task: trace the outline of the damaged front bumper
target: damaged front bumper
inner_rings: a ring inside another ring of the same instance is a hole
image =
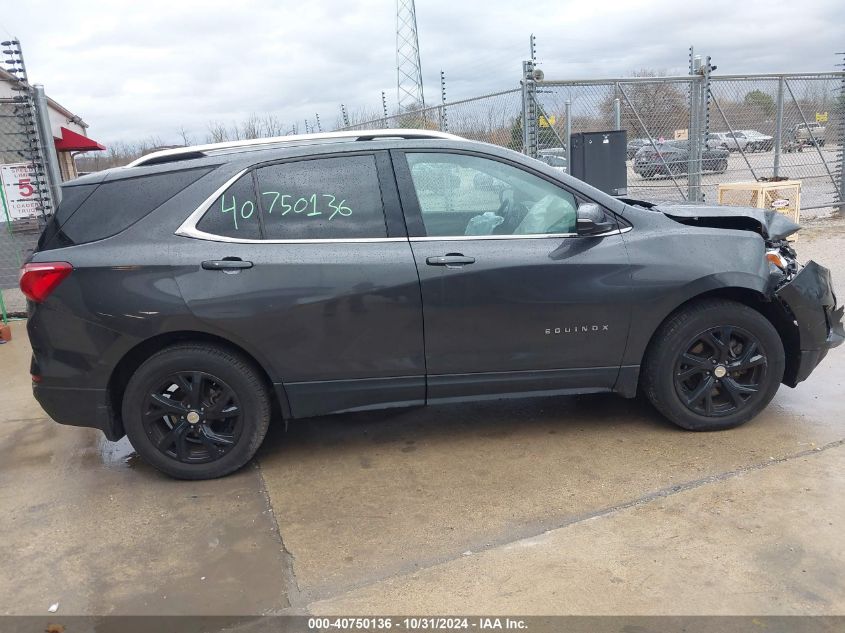
[[[829,350],[842,344],[845,339],[845,331],[843,327],[843,306],[837,307],[829,270],[812,260],[797,273],[793,279],[779,288],[774,294],[792,314],[797,329],[799,354],[794,363],[788,363],[787,371],[782,382],[792,387],[805,380],[826,355]]]

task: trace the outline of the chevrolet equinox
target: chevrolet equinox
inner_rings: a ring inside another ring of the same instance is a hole
[[[223,476],[247,464],[261,444],[271,420],[391,407],[519,396],[611,392],[633,398],[640,390],[667,419],[688,430],[723,430],[749,421],[769,403],[781,383],[796,387],[843,338],[842,307],[837,308],[828,270],[813,262],[800,265],[788,237],[800,227],[773,211],[685,204],[659,204],[611,197],[537,160],[506,149],[425,130],[378,130],[310,135],[170,149],[148,154],[127,166],[87,175],[64,184],[62,201],[21,272],[20,285],[28,300],[34,396],[58,423],[98,428],[112,441],[127,435],[141,458],[173,477],[199,479]]]

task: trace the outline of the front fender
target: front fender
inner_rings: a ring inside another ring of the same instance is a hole
[[[771,283],[767,277],[740,271],[727,271],[706,275],[675,287],[669,291],[652,296],[650,300],[636,301],[633,312],[631,330],[628,340],[628,344],[623,359],[623,365],[637,365],[641,363],[647,347],[657,329],[668,317],[682,306],[695,298],[707,295],[717,291],[725,294],[734,293],[761,300],[769,300],[771,296]]]

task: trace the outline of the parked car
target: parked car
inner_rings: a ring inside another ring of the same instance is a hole
[[[634,172],[645,178],[660,176],[687,174],[689,163],[689,141],[667,141],[655,147],[645,146],[639,150],[635,156],[633,166]],[[721,148],[712,149],[706,147],[702,149],[702,171],[710,171],[718,173],[727,171],[729,154],[728,150]]]
[[[550,166],[564,173],[568,173],[568,165],[565,148],[550,148],[539,150],[538,159]]]
[[[340,412],[516,396],[609,392],[632,398],[641,389],[660,413],[681,427],[694,430],[726,429],[749,421],[769,403],[781,383],[796,387],[843,337],[842,308],[836,306],[828,270],[811,261],[802,267],[786,238],[800,228],[781,214],[755,209],[646,202],[612,197],[547,165],[510,150],[433,131],[388,129],[260,139],[158,151],[128,165],[64,183],[62,201],[21,272],[20,287],[28,299],[33,394],[58,423],[98,428],[112,441],[127,435],[140,457],[174,478],[201,479],[229,474],[252,459],[271,422]],[[435,187],[429,183],[433,174],[454,174]],[[479,190],[476,174],[489,178]]]
[[[708,148],[713,149],[721,148],[733,152],[742,149],[744,150],[748,142],[743,133],[734,131],[734,133],[726,132],[719,132],[709,133],[707,139],[706,144]]]
[[[793,132],[796,139],[812,146],[814,141],[820,146],[825,146],[826,127],[822,124],[815,122],[801,123],[793,127]]]
[[[744,151],[751,152],[764,151],[768,151],[772,150],[774,144],[774,140],[772,136],[766,135],[754,130],[741,130],[737,133],[741,133],[746,138],[747,142]]]
[[[633,159],[637,151],[644,146],[650,146],[652,142],[645,138],[635,138],[627,143],[626,158],[629,160]]]
[[[782,149],[785,153],[802,152],[806,146],[813,147],[806,141],[798,139],[794,130],[790,130],[785,136],[782,143]]]

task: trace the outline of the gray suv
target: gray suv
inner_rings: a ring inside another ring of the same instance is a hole
[[[62,202],[21,273],[20,285],[28,300],[34,394],[47,412],[59,423],[99,428],[112,441],[127,435],[142,458],[171,476],[196,479],[222,476],[241,467],[254,455],[272,420],[413,405],[519,396],[611,392],[630,398],[642,391],[665,417],[688,430],[724,429],[744,423],[766,406],[781,383],[797,386],[842,338],[842,308],[837,308],[827,269],[813,262],[800,266],[786,237],[799,228],[783,216],[761,210],[660,204],[611,197],[545,164],[502,148],[423,130],[381,130],[301,136],[163,150],[125,166],[65,183]]]

